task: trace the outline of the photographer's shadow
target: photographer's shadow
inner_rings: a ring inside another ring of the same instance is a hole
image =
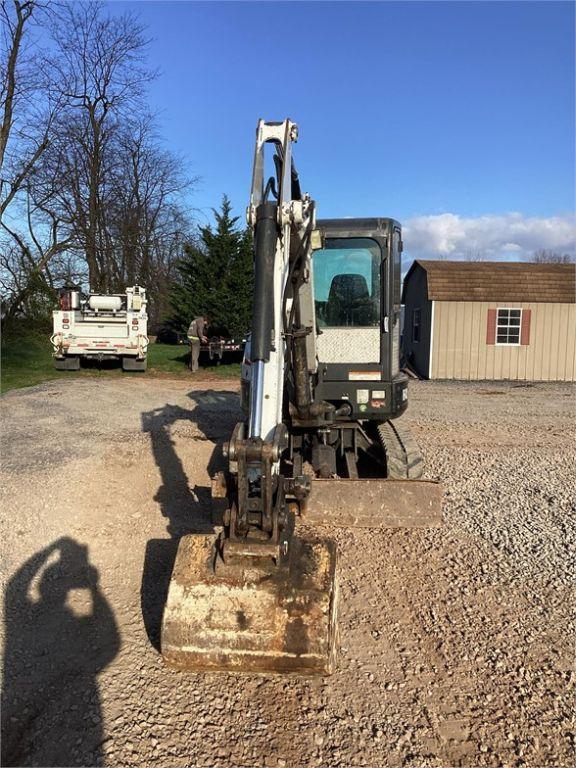
[[[6,633],[2,698],[2,765],[10,766],[19,765],[74,766],[103,764],[102,743],[104,738],[97,676],[114,658],[120,649],[120,637],[114,616],[98,585],[98,571],[88,562],[88,548],[69,538],[61,538],[32,557],[8,581],[5,597]]]
[[[163,515],[167,520],[168,539],[153,539],[147,544],[141,589],[141,607],[147,634],[151,643],[156,649],[160,650],[160,628],[162,615],[179,540],[183,536],[191,533],[206,534],[214,532],[211,513],[211,491],[209,486],[190,485],[184,464],[177,452],[171,429],[179,423],[192,423],[197,426],[200,433],[193,441],[209,441],[214,443],[207,467],[209,478],[227,466],[222,451],[223,443],[228,440],[235,425],[241,417],[239,396],[237,392],[211,390],[193,391],[188,394],[196,406],[190,410],[174,405],[167,404],[161,408],[142,413],[142,430],[150,435],[152,451],[161,476],[161,484],[155,496]]]

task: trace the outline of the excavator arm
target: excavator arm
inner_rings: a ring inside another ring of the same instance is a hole
[[[297,126],[289,119],[277,124],[262,121],[258,123],[250,204],[247,211],[247,219],[254,232],[255,285],[250,346],[251,378],[248,421],[238,424],[226,451],[235,471],[231,496],[233,500],[221,542],[220,554],[224,560],[234,554],[244,557],[271,557],[278,565],[288,552],[293,524],[293,502],[303,501],[309,489],[309,483],[304,476],[286,478],[281,472],[281,456],[288,446],[289,437],[284,417],[287,405],[306,421],[319,424],[329,420],[333,407],[326,403],[313,406],[312,377],[316,367],[316,333],[313,303],[311,257],[315,229],[315,204],[309,195],[302,194],[292,155],[292,145],[297,139]],[[272,148],[274,175],[265,178],[266,152]]]
[[[293,535],[295,511],[311,489],[308,478],[282,473],[283,457],[290,443],[285,410],[297,413],[302,419],[320,423],[335,409],[327,404],[313,405],[312,378],[316,365],[311,256],[316,208],[311,197],[302,194],[292,158],[292,145],[298,137],[294,122],[258,122],[251,197],[247,217],[254,234],[254,298],[250,348],[251,380],[248,420],[237,424],[225,451],[229,461],[229,472],[219,474],[213,484],[213,495],[224,503],[223,527],[215,542],[209,537],[187,536],[180,543],[163,617],[162,654],[171,665],[187,669],[325,674],[332,672],[335,656],[337,590],[335,545],[332,541],[301,540]],[[271,148],[274,173],[266,180],[266,159]]]
[[[315,219],[315,204],[309,195],[302,195],[292,156],[292,145],[297,139],[297,126],[289,120],[278,123],[267,123],[260,119],[258,124],[250,204],[247,211],[247,219],[254,232],[255,260],[255,281],[251,346],[251,390],[249,424],[249,437],[271,438],[273,432],[282,421],[283,394],[286,373],[285,366],[290,354],[290,335],[300,301],[298,287],[301,282],[311,280],[310,258],[312,235]],[[271,146],[274,150],[273,160],[276,174],[264,182],[266,150]],[[307,354],[315,360],[315,349],[308,347]],[[310,327],[311,339],[315,340],[315,327]]]

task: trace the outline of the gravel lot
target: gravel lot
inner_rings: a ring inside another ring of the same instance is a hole
[[[428,477],[442,479],[446,488],[445,527],[428,531],[325,530],[340,543],[341,651],[337,674],[320,680],[178,673],[165,667],[156,649],[163,598],[178,535],[210,529],[207,507],[209,476],[221,463],[219,444],[228,437],[239,414],[236,383],[126,378],[59,381],[3,395],[2,585],[5,596],[2,625],[4,653],[3,765],[209,767],[407,766],[411,768],[574,766],[576,759],[574,711],[575,453],[575,390],[569,385],[413,382],[407,416],[426,454]]]

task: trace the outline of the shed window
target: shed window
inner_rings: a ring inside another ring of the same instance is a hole
[[[519,345],[522,321],[522,309],[502,308],[498,308],[497,313],[496,345]]]
[[[412,341],[416,343],[420,342],[421,328],[421,308],[413,309],[412,322]]]

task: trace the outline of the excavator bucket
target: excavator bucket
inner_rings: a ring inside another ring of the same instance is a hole
[[[196,671],[218,671],[260,673],[296,673],[314,675],[329,675],[334,667],[337,626],[336,548],[333,542],[292,540],[288,567],[228,566],[214,569],[214,536],[187,535],[180,540],[162,623],[161,648],[166,663],[181,669]]]
[[[180,540],[162,623],[161,646],[165,662],[184,670],[259,673],[296,673],[312,675],[328,675],[334,670],[337,638],[337,617],[338,589],[336,569],[336,549],[334,541],[292,539],[288,563],[285,567],[252,565],[249,558],[236,565],[217,565],[214,535],[187,535]],[[314,479],[300,523],[354,527],[436,527],[442,524],[442,485],[430,481],[363,479]],[[224,502],[222,480],[213,483],[215,522],[219,522]]]
[[[299,522],[320,525],[329,525],[350,527],[417,528],[439,527],[442,523],[442,485],[434,481],[377,479],[312,479],[311,490]]]

